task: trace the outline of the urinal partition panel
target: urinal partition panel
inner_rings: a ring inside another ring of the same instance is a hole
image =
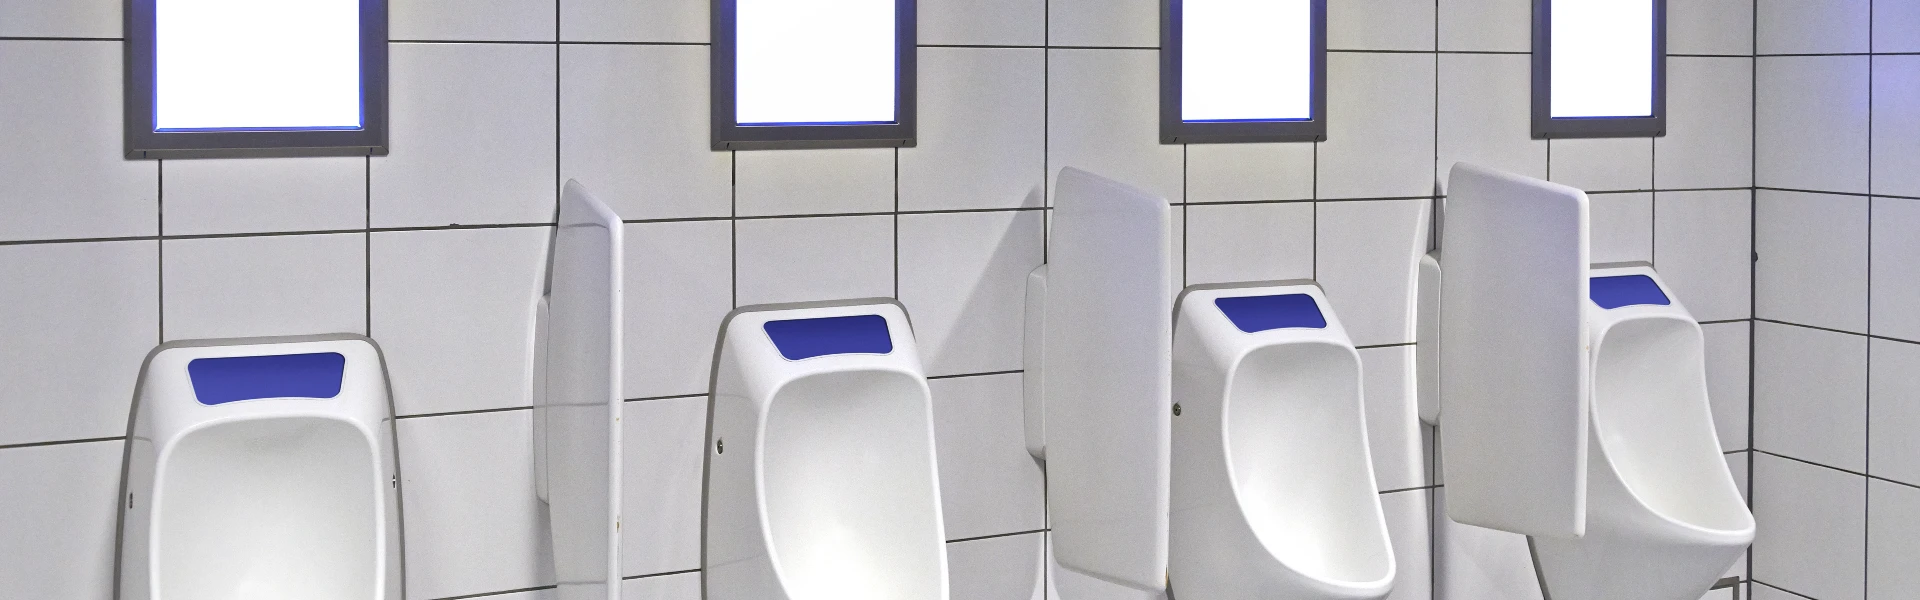
[[[623,284],[622,271],[623,240],[621,219],[577,182],[568,181],[562,195],[559,226],[554,241],[547,311],[545,390],[535,407],[545,428],[544,448],[557,587],[562,600],[587,599],[619,600],[619,566],[622,426],[621,360]]]
[[[1443,286],[1440,290],[1441,337],[1440,394],[1445,401],[1440,430],[1450,518],[1462,523],[1536,536],[1577,537],[1584,533],[1587,492],[1587,435],[1589,395],[1588,333],[1584,318],[1588,295],[1589,212],[1587,195],[1574,188],[1460,163],[1450,173]]]
[[[1049,512],[1055,554],[1061,566],[1138,589],[1163,589],[1167,561],[1171,408],[1171,325],[1169,208],[1164,198],[1069,167],[1058,176],[1052,224],[1045,305],[1044,390]]]

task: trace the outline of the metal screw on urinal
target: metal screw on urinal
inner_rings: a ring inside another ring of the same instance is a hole
[[[716,450],[718,454],[724,454],[724,439],[720,439],[716,441]]]
[[[1173,404],[1173,416],[1180,416],[1182,412],[1182,406],[1178,403]]]
[[[390,488],[397,489],[397,475],[391,475],[390,478]]]

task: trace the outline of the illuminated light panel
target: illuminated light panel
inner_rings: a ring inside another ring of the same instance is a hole
[[[363,126],[360,62],[360,12],[358,0],[155,0],[155,125],[157,130],[224,130],[357,129]]]
[[[1654,90],[1654,2],[1650,0],[1623,2],[1619,0],[1551,0],[1551,63],[1550,118],[1649,117],[1653,115]]]
[[[1310,0],[1185,0],[1181,5],[1181,119],[1190,122],[1288,120],[1312,120],[1312,5]]]
[[[897,118],[896,0],[738,0],[736,6],[736,81],[735,120],[741,125],[894,123]]]

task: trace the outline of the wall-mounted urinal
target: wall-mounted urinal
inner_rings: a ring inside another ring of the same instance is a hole
[[[935,458],[930,395],[904,308],[888,299],[853,303],[745,307],[729,315],[722,327],[712,383],[706,468],[704,587],[706,600],[947,600],[948,588],[945,543]]]
[[[179,342],[159,346],[146,360],[133,409],[124,473],[117,593],[122,600],[391,600],[403,597],[392,409],[382,356],[370,339],[342,336]]]
[[[1259,598],[1355,600],[1383,598],[1391,589],[1396,567],[1375,482],[1366,436],[1359,356],[1317,284],[1268,284],[1190,287],[1179,302],[1174,340],[1174,395],[1170,589],[1183,600]]]

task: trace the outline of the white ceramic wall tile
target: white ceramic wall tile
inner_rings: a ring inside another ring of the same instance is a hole
[[[556,33],[556,0],[391,0],[388,5],[389,37],[394,40],[522,41],[553,41]]]
[[[1868,311],[1868,199],[1863,197],[1766,191],[1758,191],[1756,234],[1756,317],[1856,332],[1866,332]]]
[[[1188,202],[1214,202],[1312,199],[1314,183],[1315,145],[1310,143],[1235,143],[1231,144],[1192,144],[1186,146],[1186,196]]]
[[[7,317],[0,321],[0,370],[0,445],[118,436],[125,433],[130,402],[144,356],[158,341],[159,325],[157,241],[131,241],[0,246],[0,294]]]
[[[1763,187],[1862,193],[1868,192],[1869,56],[1797,56],[1757,58],[1757,89],[1764,91],[1756,98],[1756,184]],[[1783,3],[1818,5],[1826,4],[1776,0]]]
[[[643,3],[624,0],[565,0],[560,3],[560,38],[566,41],[702,43],[709,42],[711,28],[710,13],[711,0],[651,0]]]
[[[735,209],[738,216],[803,215],[888,212],[896,207],[895,150],[888,148],[736,151]]]
[[[1531,47],[1532,0],[1438,0],[1438,48],[1443,51],[1490,51],[1529,52]]]
[[[1912,168],[1920,162],[1920,55],[1873,56],[1871,162],[1871,188],[1873,193],[1920,197],[1920,169]]]
[[[1042,199],[1034,191],[1044,183],[1046,154],[1045,50],[1039,49],[973,48],[921,48],[918,53],[919,93],[917,146],[899,150],[899,206],[904,210],[1004,208],[1039,205]],[[1037,0],[1022,0],[1038,6]]]
[[[1743,187],[1752,186],[1753,147],[1753,58],[1669,57],[1666,136],[1654,139],[1654,175],[1656,187],[1662,189]]]
[[[1043,465],[1027,453],[1024,443],[1023,380],[1020,374],[935,379],[928,382],[933,395],[934,426],[944,520],[947,538],[955,540],[1041,529],[1046,526]]]
[[[1542,600],[1539,584],[1532,565],[1526,538],[1522,535],[1457,523],[1446,517],[1446,488],[1436,488],[1433,492],[1435,507],[1435,598],[1443,600],[1476,599],[1523,600]]]
[[[1443,191],[1450,171],[1456,162],[1466,162],[1541,179],[1547,177],[1548,141],[1531,139],[1531,58],[1525,55],[1479,54],[1443,54],[1439,56],[1437,135],[1438,165],[1438,183]]]
[[[1159,3],[1154,0],[1047,0],[1048,4],[1044,19],[1047,25],[1048,37],[1047,43],[1052,46],[1159,47]]]
[[[321,157],[305,158],[174,160],[163,163],[164,231],[165,235],[185,235],[361,229],[367,224],[367,159],[363,157]]]
[[[1550,140],[1550,180],[1590,192],[1652,189],[1653,144],[1649,138],[1583,138]]]
[[[1386,600],[1428,600],[1434,597],[1433,582],[1429,490],[1415,490],[1380,495],[1381,502],[1396,563],[1396,575],[1393,588]]]
[[[1866,478],[1800,462],[1760,454],[1755,456],[1754,506],[1757,533],[1752,552],[1754,580],[1821,600],[1863,600],[1862,575],[1865,569],[1866,499]]]
[[[1750,323],[1745,321],[1702,325],[1705,363],[1709,400],[1720,445],[1724,452],[1749,448],[1749,425],[1752,406],[1750,392]]]
[[[1177,202],[1182,201],[1182,147],[1159,143],[1158,82],[1158,52],[1142,50],[1082,49],[1048,50],[1047,169],[1050,177],[1064,167],[1074,167],[1131,184]],[[1104,7],[1118,3],[1108,0],[1070,0],[1075,6]],[[1069,0],[1054,0],[1053,27],[1061,27],[1061,4]],[[1052,43],[1063,44],[1057,33]]]
[[[1356,346],[1413,342],[1413,298],[1418,262],[1428,249],[1430,199],[1318,203],[1316,225],[1316,277]]]
[[[858,216],[743,220],[736,223],[736,304],[740,306],[759,304],[893,296],[895,292],[894,218],[889,216]]]
[[[1668,48],[1669,54],[1752,55],[1753,49],[1755,0],[1679,0],[1667,3]]]
[[[161,246],[163,324],[165,340],[366,332],[366,233],[339,234],[167,240]]]
[[[1338,50],[1376,50],[1433,51],[1435,47],[1437,2],[1425,0],[1351,0],[1327,3],[1327,48]]]
[[[1418,419],[1412,345],[1358,350],[1362,363],[1366,430],[1377,488],[1382,491],[1410,489],[1427,485],[1430,466],[1427,449],[1430,441],[1427,430]]]
[[[123,441],[112,441],[20,448],[0,450],[0,507],[8,507],[0,513],[0,574],[9,597],[110,600],[113,596],[118,499]]]
[[[547,226],[499,229],[380,232],[371,235],[370,333],[380,343],[387,363],[396,411],[402,415],[450,412],[525,406],[529,401],[533,314],[544,285],[550,230]]]
[[[1859,473],[1866,468],[1867,402],[1867,337],[1764,322],[1757,322],[1755,330],[1754,389],[1754,448]]]
[[[1920,286],[1920,241],[1914,234],[1920,231],[1920,199],[1874,198],[1872,202],[1871,277],[1870,301],[1872,334],[1920,342]]]
[[[1189,285],[1271,280],[1311,279],[1314,272],[1314,204],[1310,202],[1203,205],[1187,206],[1185,227],[1186,279]]]
[[[12,0],[0,3],[0,37],[54,37],[117,38],[123,34],[122,2],[111,0],[67,0],[59,2],[45,2],[30,0]]]
[[[1022,369],[1025,293],[1028,274],[1043,262],[1043,213],[1037,211],[902,215],[899,219],[899,298],[913,317],[915,337],[926,374],[935,376]]]
[[[733,226],[725,221],[626,224],[624,335],[624,398],[640,398],[708,392],[714,347],[721,322],[733,306],[732,248]]]
[[[1752,274],[1752,193],[1747,190],[1660,192],[1655,194],[1653,246],[1656,266],[1663,280],[1696,320],[1707,321],[1748,318],[1751,312]]]
[[[676,574],[623,580],[621,584],[622,600],[702,600],[702,573],[680,573]]]
[[[153,235],[157,230],[158,161],[125,159],[122,124],[122,43],[117,41],[42,41],[0,40],[0,123],[6,123],[5,143],[0,151],[0,214],[0,240],[85,238]],[[11,2],[7,5],[57,5],[65,3]]]
[[[1869,50],[1871,0],[1830,0],[1819,2],[1807,2],[1800,0],[1756,0],[1757,52],[1763,54],[1863,53]]]
[[[411,598],[439,598],[535,587],[552,583],[552,560],[546,523],[534,491],[531,410],[508,411],[400,420],[397,429],[405,520],[407,596]]]
[[[556,46],[540,44],[391,44],[390,49],[390,155],[371,159],[371,222],[376,227],[430,226],[546,222],[553,220],[556,192]]]
[[[629,577],[701,568],[702,505],[704,489],[705,436],[708,404],[707,396],[625,402],[621,421],[624,435],[621,523],[622,537],[622,574]]]
[[[1653,225],[1653,193],[1598,194],[1590,196],[1590,243],[1591,261],[1595,263],[1649,261],[1653,259],[1652,243]]]
[[[1328,141],[1319,144],[1317,198],[1363,198],[1434,195],[1434,159],[1436,65],[1433,56],[1421,54],[1375,53],[1328,53]]]
[[[564,45],[561,50],[561,105],[560,178],[578,180],[624,219],[649,219],[729,216],[732,202],[733,152],[713,152],[710,139],[709,48],[701,46]],[[620,2],[625,6],[652,6],[662,3]]]
[[[1876,339],[1870,342],[1870,355],[1868,395],[1870,422],[1868,426],[1869,474],[1920,486],[1920,345]]]
[[[916,6],[918,22],[918,44],[1040,46],[1046,43],[1047,0],[920,0]]]
[[[1920,5],[1907,0],[1873,0],[1872,14],[1873,24],[1873,52],[1920,52]]]
[[[1874,480],[1869,482],[1869,506],[1871,510],[1867,535],[1867,597],[1875,600],[1911,597],[1920,587],[1920,488]]]
[[[1043,532],[953,543],[947,545],[949,576],[949,596],[956,600],[1043,600],[1046,596],[1043,576],[1045,539]]]

